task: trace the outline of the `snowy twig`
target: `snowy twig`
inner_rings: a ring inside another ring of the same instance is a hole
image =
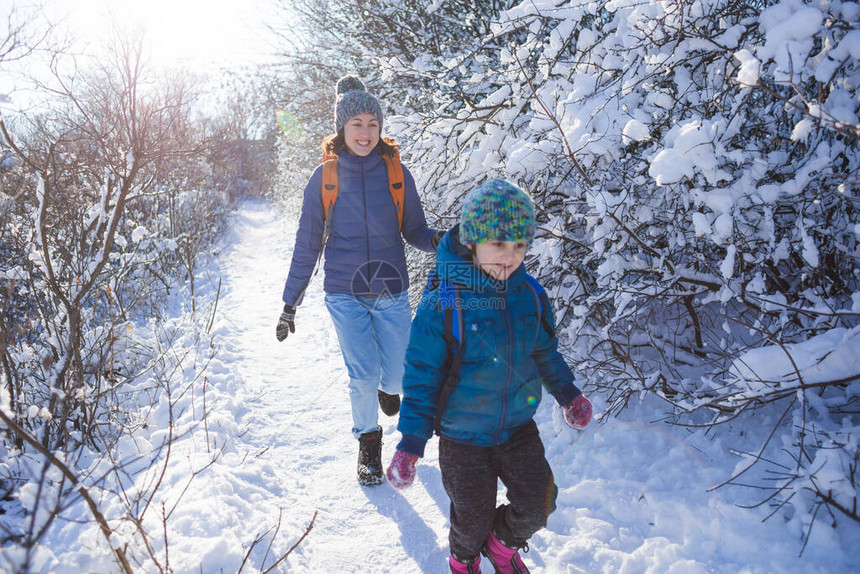
[[[860,522],[860,513],[857,506],[858,501],[856,497],[853,500],[854,503],[853,508],[848,508],[839,503],[832,495],[832,492],[828,490],[826,493],[816,484],[814,476],[810,476],[810,480],[815,487],[815,495],[825,504],[836,509],[847,517],[856,522]]]
[[[169,541],[167,529],[167,525],[168,521],[167,518],[165,504],[163,500],[161,504],[162,518],[162,524],[164,543],[165,565],[164,572],[170,572],[169,559]],[[151,558],[155,559],[155,558],[150,551]]]
[[[269,568],[265,570],[262,574],[268,574],[271,572],[292,553],[293,549],[294,551],[308,535],[312,529],[314,525],[315,520],[318,514],[318,511],[315,511],[311,521],[306,529],[304,533],[294,545],[273,564]]]
[[[206,330],[207,334],[210,333],[214,322],[218,305],[220,299],[221,289],[221,279],[219,276],[218,284],[216,292],[215,299],[209,322],[208,322]]]
[[[4,411],[0,408],[0,420],[14,433],[38,452],[53,466],[59,470],[66,479],[74,485],[86,503],[97,522],[103,535],[112,549],[124,572],[132,574],[133,571],[124,550],[111,544],[111,537],[113,532],[106,519],[99,509],[97,503],[90,495],[86,487],[80,483],[75,473],[52,453],[43,447],[43,445],[7,415]]]
[[[726,485],[732,483],[749,470],[756,465],[758,461],[762,460],[765,451],[785,418],[794,406],[797,400],[796,398],[789,402],[785,410],[771,430],[767,438],[764,442],[756,455],[754,455],[754,460],[740,471],[736,473],[727,480],[709,489],[709,491],[713,491]]]
[[[279,508],[279,514],[277,523],[275,527],[275,530],[266,548],[266,551],[263,557],[261,564],[261,568],[264,566],[267,559],[272,550],[273,545],[276,538],[280,530],[282,524],[283,508]]]
[[[207,453],[211,452],[211,448],[210,444],[208,422],[208,415],[206,401],[206,386],[208,379],[205,375],[203,381],[203,386],[202,390],[203,398],[203,418],[205,434]]]
[[[510,49],[527,83],[532,94],[545,114],[553,123],[560,134],[567,158],[571,161],[588,186],[593,186],[593,182],[589,177],[576,158],[567,140],[566,134],[557,119],[547,108],[538,94],[518,55],[516,45],[511,45]]]
[[[829,115],[825,116],[825,111],[823,107],[815,106],[808,101],[806,99],[793,81],[786,84],[800,97],[804,104],[803,107],[795,102],[793,98],[789,98],[780,94],[774,89],[768,86],[760,80],[754,84],[745,83],[735,80],[741,86],[746,88],[759,89],[788,106],[796,110],[802,114],[818,121],[822,126],[854,140],[860,140],[860,125],[854,125],[839,121]],[[818,108],[822,115],[818,116],[814,114],[809,110],[814,107]]]
[[[241,574],[249,558],[251,553],[256,546],[262,541],[269,531],[267,531],[262,534],[258,535],[252,542],[245,553],[236,574]]]

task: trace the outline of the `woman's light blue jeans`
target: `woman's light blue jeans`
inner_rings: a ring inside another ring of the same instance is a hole
[[[405,354],[408,342],[411,320],[411,310],[407,291],[401,293],[376,297],[360,297],[343,294],[325,294],[325,303],[333,321],[349,377],[349,393],[352,407],[353,425],[352,432],[356,438],[365,433],[379,429],[377,388],[388,394],[401,394]]]

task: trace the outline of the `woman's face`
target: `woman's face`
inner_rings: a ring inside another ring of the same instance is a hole
[[[379,141],[380,137],[380,125],[378,120],[375,115],[368,113],[363,113],[349,119],[344,126],[345,143],[349,151],[354,155],[362,157],[366,156],[375,148]]]
[[[474,254],[475,263],[481,270],[494,279],[501,281],[507,280],[514,271],[522,264],[528,244],[524,241],[487,241],[475,245]]]

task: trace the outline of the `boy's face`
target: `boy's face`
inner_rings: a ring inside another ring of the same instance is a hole
[[[483,271],[495,280],[506,281],[514,271],[522,264],[528,244],[524,241],[488,241],[474,245],[474,254],[475,264]]]
[[[344,134],[346,146],[351,153],[356,156],[365,157],[375,148],[379,141],[380,137],[380,125],[378,119],[374,115],[367,113],[363,113],[349,119],[344,126]]]

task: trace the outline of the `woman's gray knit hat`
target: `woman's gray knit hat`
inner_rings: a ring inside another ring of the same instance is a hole
[[[350,118],[363,113],[370,113],[378,119],[381,133],[383,118],[382,109],[377,99],[371,94],[367,92],[363,82],[354,76],[345,76],[338,80],[336,87],[336,100],[334,114],[335,131],[339,132]]]

